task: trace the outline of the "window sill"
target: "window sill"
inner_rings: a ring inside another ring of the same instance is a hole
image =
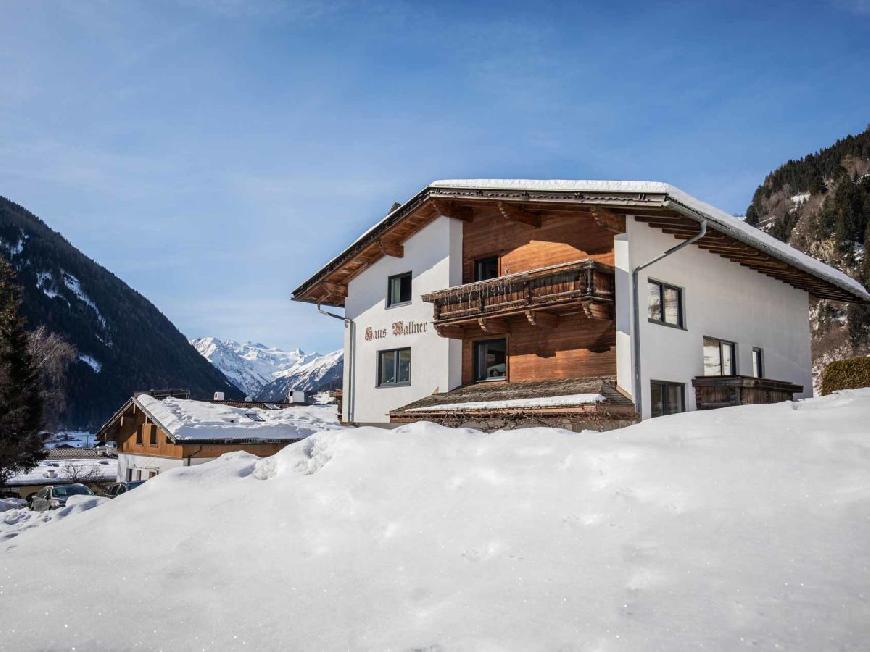
[[[649,318],[648,317],[648,323],[654,324],[682,331],[687,332],[687,328],[684,326],[669,323]]]
[[[388,383],[376,385],[376,389],[386,388],[405,387],[411,386],[411,382],[405,382],[401,383]]]
[[[405,302],[400,303],[388,304],[385,307],[386,311],[394,308],[399,308],[408,306],[412,304],[414,300],[410,300]]]

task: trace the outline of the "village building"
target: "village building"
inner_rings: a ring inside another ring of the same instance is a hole
[[[130,398],[98,431],[97,439],[101,441],[115,441],[117,446],[117,481],[146,480],[172,468],[202,464],[230,452],[243,451],[262,457],[271,456],[286,446],[315,432],[337,427],[331,406],[300,405],[293,407],[277,404],[190,400],[174,391],[163,394],[140,393]]]
[[[673,412],[809,396],[812,392],[809,308],[811,296],[847,302],[868,302],[870,295],[857,281],[670,185],[658,182],[596,181],[455,180],[434,182],[385,217],[293,292],[294,300],[315,303],[322,312],[345,319],[342,421],[357,424],[403,423],[423,419],[449,424],[491,428],[538,423],[568,427],[604,429]],[[322,306],[344,307],[342,316]]]

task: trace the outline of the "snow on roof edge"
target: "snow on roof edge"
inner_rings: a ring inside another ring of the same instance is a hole
[[[676,202],[709,218],[742,240],[749,240],[748,244],[754,244],[783,257],[789,263],[855,294],[870,302],[870,294],[864,286],[844,273],[755,228],[714,206],[700,200],[676,187],[664,182],[635,180],[571,180],[489,179],[450,179],[433,181],[429,187],[436,188],[462,188],[473,189],[581,192],[619,192],[664,193]]]

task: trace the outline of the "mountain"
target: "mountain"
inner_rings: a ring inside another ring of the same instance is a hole
[[[305,353],[300,350],[286,351],[252,342],[240,343],[234,340],[211,337],[190,340],[196,350],[223,373],[240,389],[248,395],[260,400],[277,401],[286,399],[291,389],[303,389],[309,391],[318,391],[337,387],[341,385],[343,355],[341,350],[329,354]]]
[[[286,398],[291,389],[300,389],[312,392],[340,388],[342,383],[343,363],[343,350],[338,350],[331,353],[320,355],[310,361],[302,363],[284,372],[269,384],[262,388],[256,398],[266,401],[278,401]]]
[[[848,136],[825,148],[796,160],[791,160],[769,174],[755,192],[746,214],[746,222],[841,270],[866,285],[870,285],[870,125],[863,133]],[[831,360],[870,353],[870,307],[822,300],[814,302],[811,314],[814,366],[818,372]]]
[[[31,329],[41,326],[62,336],[76,347],[79,359],[70,367],[67,385],[67,409],[62,418],[67,428],[92,429],[102,424],[134,391],[153,388],[188,388],[194,397],[211,397],[214,391],[224,391],[228,396],[239,397],[241,393],[221,373],[201,357],[169,320],[149,301],[107,270],[86,256],[38,218],[19,205],[0,196],[0,252],[14,267],[23,292],[23,312]]]

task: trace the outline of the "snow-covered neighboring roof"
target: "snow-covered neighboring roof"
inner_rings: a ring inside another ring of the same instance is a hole
[[[518,179],[454,179],[433,181],[429,186],[433,188],[458,188],[488,190],[508,190],[554,192],[604,192],[665,194],[674,201],[698,213],[714,222],[735,238],[762,250],[786,262],[870,301],[870,293],[857,281],[847,275],[719,209],[698,199],[667,183],[654,181],[604,180],[540,180]]]
[[[77,459],[73,458],[60,460],[43,460],[35,467],[26,472],[11,477],[7,482],[7,486],[17,486],[35,484],[65,484],[73,481],[82,482],[106,482],[115,481],[117,474],[117,460],[112,458],[98,459],[93,458]]]
[[[667,183],[655,181],[611,180],[578,180],[484,179],[449,179],[434,181],[406,202],[393,210],[361,235],[293,292],[294,299],[312,300],[305,295],[314,285],[364,246],[381,231],[398,222],[433,191],[462,190],[537,192],[640,194],[657,194],[702,218],[708,219],[720,231],[847,292],[859,300],[870,301],[870,293],[858,282],[842,272],[747,224],[743,221]]]
[[[205,441],[242,441],[259,440],[270,441],[281,440],[292,441],[302,439],[315,432],[338,428],[336,411],[333,405],[298,406],[272,410],[253,407],[236,407],[226,404],[175,398],[158,399],[146,394],[139,394],[133,400],[152,420],[175,440],[188,442]]]

